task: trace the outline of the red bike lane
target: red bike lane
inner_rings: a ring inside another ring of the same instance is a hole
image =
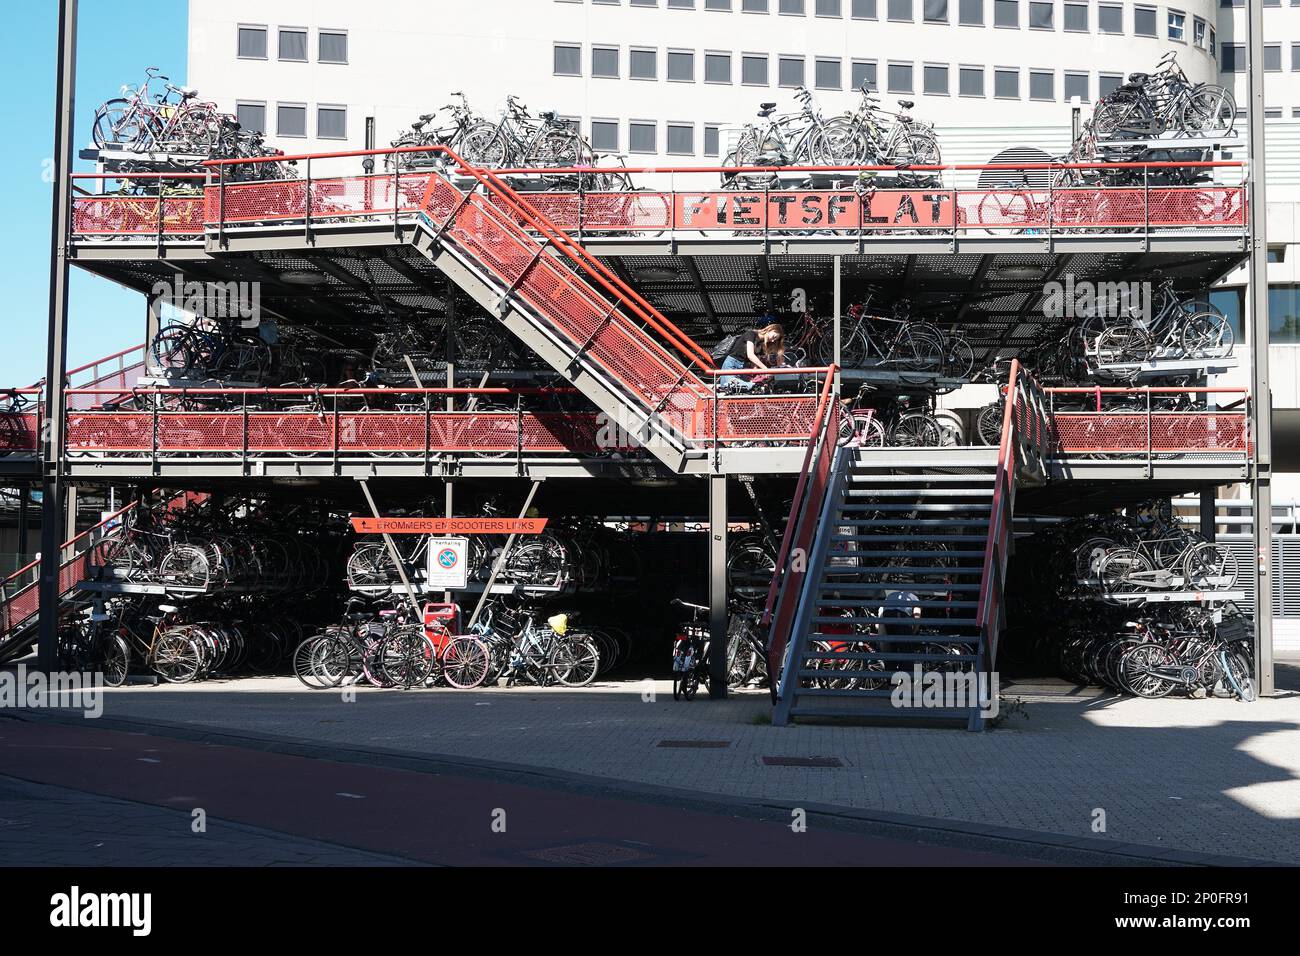
[[[223,820],[398,857],[417,863],[445,865],[553,865],[557,864],[787,866],[816,865],[1024,865],[1032,861],[1005,855],[824,828],[811,818],[806,832],[793,832],[788,822],[672,805],[670,798],[611,795],[492,778],[490,774],[407,770],[38,719],[0,721],[0,772],[13,777],[182,811],[205,810],[209,831]],[[187,818],[175,837],[178,857],[202,834],[191,834]]]

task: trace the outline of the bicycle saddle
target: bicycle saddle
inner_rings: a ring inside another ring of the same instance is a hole
[[[914,105],[914,101],[901,99],[897,101],[902,109],[911,109]]]
[[[1128,79],[1129,85],[1140,86],[1145,85],[1149,78],[1149,74],[1141,72],[1137,72],[1128,74]]]
[[[555,111],[544,111],[539,114],[540,118],[544,120],[551,121],[555,119],[557,115]]]
[[[419,119],[422,123],[426,123],[433,118],[435,114],[431,113],[427,114],[420,114]]]

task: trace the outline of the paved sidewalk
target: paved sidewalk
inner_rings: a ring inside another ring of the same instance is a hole
[[[301,838],[208,816],[204,832],[194,833],[191,810],[169,809],[66,788],[0,776],[0,866],[75,866],[80,867],[153,866],[372,866],[411,865],[410,861]]]
[[[456,756],[776,802],[836,805],[1169,848],[1293,863],[1300,858],[1300,694],[1292,692],[1251,705],[1229,700],[1144,700],[1050,687],[1012,687],[1003,693],[1023,698],[1029,718],[1011,717],[1003,728],[984,734],[929,728],[804,725],[777,729],[765,723],[770,710],[765,692],[749,692],[725,702],[673,702],[666,682],[603,683],[578,691],[520,688],[470,692],[440,691],[398,692],[360,689],[351,702],[336,692],[309,692],[292,679],[266,678],[176,687],[134,687],[108,692],[105,717],[298,739],[347,748]],[[770,765],[770,757],[835,757],[840,767]],[[1297,670],[1284,668],[1279,684],[1295,686]],[[713,746],[664,746],[664,742],[711,741]],[[1104,832],[1094,829],[1104,813]]]

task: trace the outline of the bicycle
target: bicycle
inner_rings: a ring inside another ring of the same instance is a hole
[[[1170,51],[1160,60],[1155,73],[1130,73],[1127,82],[1097,101],[1093,117],[1093,127],[1098,138],[1160,136],[1171,129],[1181,133],[1209,134],[1232,131],[1237,116],[1232,94],[1222,86],[1191,82],[1178,64],[1175,51]]]

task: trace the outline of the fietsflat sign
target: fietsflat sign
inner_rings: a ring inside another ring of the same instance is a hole
[[[708,229],[712,228],[749,229],[802,227],[827,229],[952,227],[954,223],[954,193],[942,190],[882,190],[859,194],[855,192],[798,192],[675,194],[677,225],[682,228]]]
[[[351,517],[354,532],[366,534],[448,534],[452,535],[471,534],[539,534],[545,529],[548,519],[544,518],[426,517]]]

